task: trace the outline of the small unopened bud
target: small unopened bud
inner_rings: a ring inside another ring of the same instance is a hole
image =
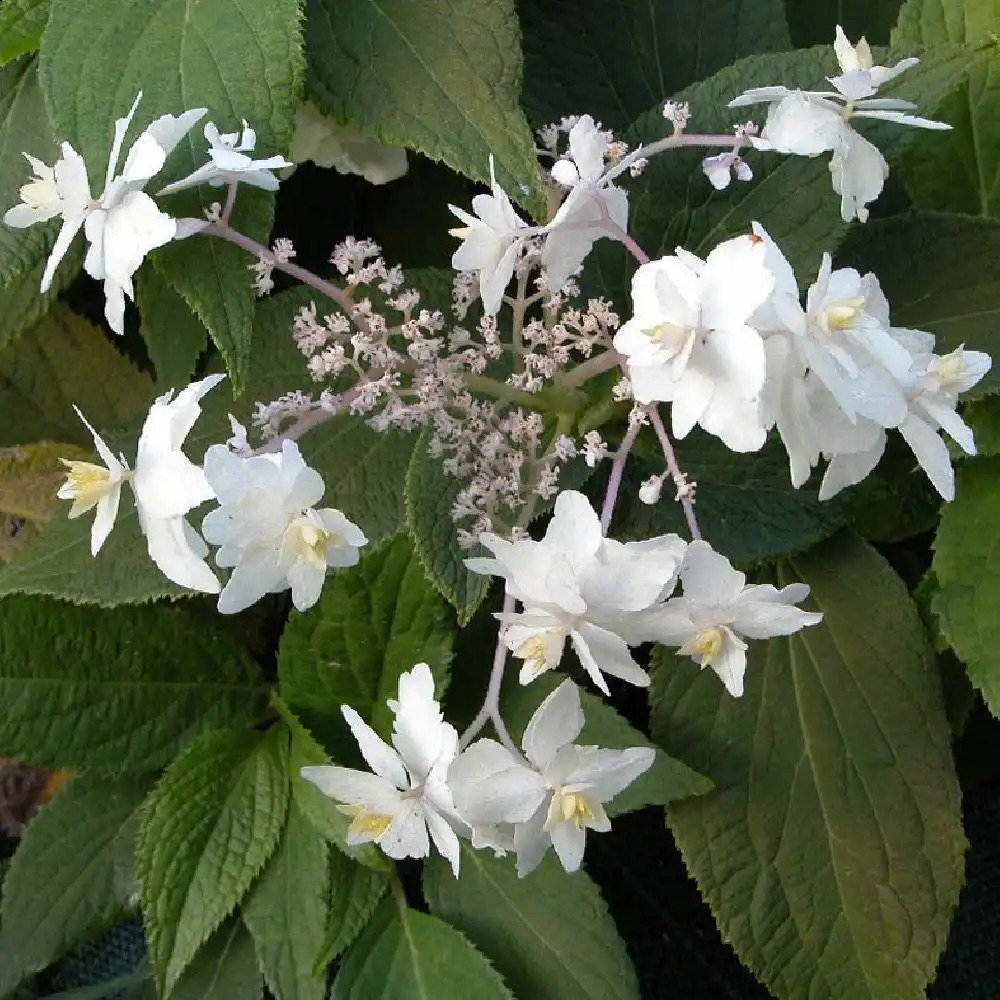
[[[644,504],[651,505],[656,504],[660,499],[664,477],[654,475],[641,484],[639,490],[639,498]]]

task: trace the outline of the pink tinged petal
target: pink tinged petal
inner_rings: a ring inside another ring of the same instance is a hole
[[[68,250],[75,236],[84,225],[87,218],[87,212],[81,212],[73,216],[64,218],[62,226],[56,238],[41,279],[40,291],[45,292],[50,288],[56,269]]]
[[[714,189],[721,191],[728,187],[732,178],[731,173],[734,161],[732,153],[724,153],[713,156],[709,156],[702,160],[702,170]]]
[[[736,600],[742,592],[746,579],[744,574],[734,569],[727,559],[702,540],[695,540],[688,545],[681,569],[684,598],[693,604],[704,607],[725,606]]]
[[[540,774],[524,764],[502,745],[490,739],[482,739],[473,744],[458,756],[448,771],[448,782],[453,794],[456,809],[465,820],[473,825],[524,822],[535,813],[548,792],[547,784]]]
[[[182,517],[162,518],[148,515],[140,509],[140,525],[146,538],[149,556],[165,576],[179,586],[206,593],[219,593],[221,588],[219,582],[202,557],[208,552],[194,531]]]
[[[551,826],[548,832],[553,846],[563,868],[570,873],[577,871],[581,866],[585,850],[586,840],[585,828],[577,826],[573,821],[560,821]]]
[[[98,501],[91,533],[91,555],[95,557],[109,535],[115,523],[120,502],[121,482],[116,482],[110,489],[107,494]]]
[[[517,855],[517,874],[522,878],[528,875],[538,867],[551,845],[551,840],[545,828],[547,805],[544,801],[534,815],[526,822],[517,824],[514,829],[514,849]]]
[[[701,277],[701,326],[710,330],[735,329],[747,329],[744,325],[752,314],[766,299],[774,287],[774,277],[766,266],[767,246],[759,237],[747,235],[725,241],[714,248],[708,256]]]
[[[432,808],[425,803],[424,808],[424,817],[432,840],[439,853],[448,860],[455,878],[459,877],[460,857],[460,844],[456,833],[444,818]]]
[[[522,739],[522,746],[529,761],[543,772],[561,747],[571,743],[580,734],[585,721],[580,702],[579,688],[571,681],[566,680],[543,700],[526,727]]]
[[[652,747],[635,747],[622,750],[589,747],[577,747],[577,764],[564,783],[569,786],[584,785],[599,802],[607,802],[626,788],[653,765],[657,756]]]
[[[931,482],[942,498],[948,501],[953,500],[955,495],[954,474],[947,446],[934,428],[913,413],[897,428]]]
[[[624,640],[614,633],[587,622],[581,622],[570,635],[574,647],[583,666],[593,681],[605,694],[609,693],[603,673],[618,677],[634,685],[645,687],[650,683],[649,675],[634,661]]]
[[[408,789],[410,782],[406,770],[398,753],[380,738],[352,707],[343,704],[340,711],[348,724],[364,758],[375,774],[400,790]]]

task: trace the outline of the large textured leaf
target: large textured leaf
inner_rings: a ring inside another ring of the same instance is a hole
[[[938,678],[915,606],[889,565],[865,544],[844,535],[793,561],[779,581],[806,580],[825,621],[790,638],[754,644],[744,698],[730,699],[713,672],[661,655],[654,680],[654,734],[667,749],[715,779],[715,791],[668,807],[668,817],[681,851],[725,936],[756,975],[782,1000],[918,1000],[935,971],[962,880],[962,837],[959,794]]]
[[[330,852],[330,920],[317,963],[325,967],[352,943],[371,917],[386,889],[388,878],[387,873],[375,870],[354,861],[340,851]]]
[[[420,435],[414,448],[406,479],[405,492],[407,527],[428,576],[438,590],[456,609],[460,626],[467,624],[489,589],[490,578],[467,570],[463,560],[471,554],[458,544],[456,526],[451,516],[451,511],[461,485],[460,481],[444,474],[440,459],[429,456],[427,448],[431,433],[425,431]]]
[[[307,5],[308,83],[312,96],[336,118],[381,141],[415,149],[472,178],[487,180],[489,154],[495,157],[498,179],[513,196],[537,211],[544,205],[532,134],[518,103],[521,80],[521,38],[513,0],[424,0],[419,5],[407,0],[364,0],[346,5],[335,0],[309,0]]]
[[[1000,532],[1000,459],[993,457],[964,464],[957,474],[956,501],[945,506],[934,545],[933,571],[938,585],[931,604],[943,634],[966,666],[969,676],[994,714],[1000,716],[1000,629],[993,610],[1000,595],[1000,556],[995,545]]]
[[[683,88],[718,71],[740,57],[759,52],[780,51],[792,48],[781,0],[677,0],[668,4],[637,0],[608,3],[603,0],[522,0],[519,6],[524,37],[525,67],[524,105],[537,125],[560,121],[566,115],[590,113],[607,128],[623,130],[641,114]]]
[[[199,951],[181,976],[170,995],[170,1000],[257,1000],[263,995],[264,982],[257,968],[253,941],[245,926],[235,916],[225,922]]]
[[[7,0],[0,9],[0,66],[22,55],[37,51],[48,16],[50,0]]]
[[[840,218],[838,198],[832,190],[826,155],[813,158],[767,153],[748,153],[755,177],[750,183],[733,183],[723,192],[714,191],[699,167],[706,150],[671,150],[654,158],[639,179],[631,185],[630,214],[632,234],[650,258],[673,252],[678,245],[703,256],[722,240],[749,231],[752,221],[761,221],[789,259],[802,283],[811,281],[824,251],[834,252],[847,227]],[[752,113],[761,121],[765,108],[728,109],[727,102],[749,88],[776,84],[805,89],[824,89],[826,77],[838,71],[831,45],[810,49],[750,56],[681,92],[675,99],[689,102],[693,117],[688,131],[729,132],[735,121]],[[880,95],[920,101],[928,107],[947,93],[967,74],[971,56],[963,46],[948,46],[924,57],[920,64],[880,90]],[[630,275],[635,265],[621,247],[604,240],[591,260],[593,288],[612,298],[627,313]],[[860,125],[892,163],[914,130],[882,123]],[[659,108],[654,108],[631,125],[624,138],[632,145],[662,138],[667,131]]]
[[[0,602],[0,697],[5,708],[0,717],[0,756],[23,757],[41,765],[107,772],[156,770],[168,762],[184,742],[209,729],[252,720],[262,709],[262,687],[258,670],[239,644],[208,621],[193,617],[181,608],[149,607],[100,611],[32,597],[9,597]]]
[[[412,910],[389,899],[379,909],[361,936],[351,948],[340,967],[329,1000],[357,1000],[370,997],[382,1000],[438,1000],[444,996],[474,997],[478,1000],[513,1000],[512,995],[490,963],[459,933],[435,917]]]
[[[20,201],[19,188],[29,180],[31,168],[21,153],[28,152],[51,165],[57,155],[56,144],[50,128],[38,82],[37,60],[25,57],[0,68],[0,213]],[[49,224],[19,230],[0,224],[0,287],[4,287],[30,270],[43,259],[54,237],[54,228]]]
[[[263,735],[257,732],[225,730],[208,733],[192,744],[171,764],[147,801],[136,848],[136,867],[147,936],[160,990],[168,994],[200,947],[240,901],[276,847],[285,819],[289,788],[287,768],[288,730],[278,725]]]
[[[568,876],[551,853],[529,877],[519,880],[511,858],[496,858],[486,851],[474,851],[463,844],[461,877],[456,880],[447,865],[435,858],[425,866],[424,889],[431,911],[464,933],[492,961],[521,1000],[639,1000],[635,972],[598,889],[582,871]]]
[[[712,782],[693,771],[680,761],[670,757],[661,748],[656,748],[656,760],[653,766],[607,804],[606,811],[611,817],[652,805],[663,805],[694,795],[704,794],[712,788]],[[586,721],[583,730],[574,742],[580,745],[619,749],[640,746],[655,746],[644,734],[630,725],[607,701],[586,691],[581,691],[581,700]],[[537,679],[527,686],[522,686],[511,680],[504,688],[501,703],[502,716],[513,738],[519,743],[524,729],[540,702],[565,678],[549,674]]]
[[[135,892],[132,864],[133,846],[138,825],[137,812],[149,789],[148,781],[112,782],[90,778],[78,778],[56,796],[27,827],[4,882],[0,944],[0,993],[7,995],[26,975],[44,968],[78,943],[80,939],[113,919],[131,903]]]
[[[40,74],[47,105],[59,138],[73,141],[89,163],[92,183],[97,184],[106,159],[114,120],[124,114],[140,89],[144,94],[133,132],[158,115],[203,106],[208,108],[208,118],[228,132],[246,118],[257,132],[258,152],[265,156],[283,150],[291,139],[295,103],[304,71],[297,0],[223,0],[193,4],[185,0],[54,0],[42,44]],[[238,386],[242,383],[248,362],[254,303],[244,251],[209,238],[200,237],[163,248],[155,257],[158,270],[204,322],[219,347]],[[243,191],[238,198],[234,225],[260,241],[268,239],[274,197],[259,191]],[[207,147],[198,125],[175,150],[162,177],[152,182],[157,185],[188,173],[205,161]],[[197,217],[213,202],[223,200],[219,188],[204,188],[169,198],[171,214]]]
[[[9,445],[44,440],[65,440],[93,448],[92,438],[71,407],[76,403],[94,426],[112,426],[137,416],[148,408],[153,398],[152,381],[118,353],[99,330],[64,306],[56,305],[30,332],[0,353],[0,444]]]
[[[451,658],[452,629],[446,605],[428,584],[407,537],[399,536],[377,549],[364,554],[358,566],[330,577],[319,603],[307,613],[293,617],[283,632],[279,654],[279,674],[283,699],[330,749],[353,745],[339,712],[341,704],[350,704],[388,738],[393,718],[385,701],[396,696],[399,676],[419,662],[429,663],[441,690],[446,685]]]
[[[970,69],[968,76],[942,103],[924,110],[954,126],[950,132],[917,135],[910,144],[903,161],[903,175],[909,192],[917,207],[1000,217],[1000,54],[996,46],[996,31],[1000,23],[1000,3],[995,0],[908,0],[903,5],[892,40],[895,47],[929,47],[950,43],[991,43],[987,55]]]
[[[181,387],[191,381],[199,357],[206,349],[208,338],[206,327],[180,294],[174,290],[155,268],[145,268],[137,281],[137,301],[141,315],[140,331],[155,369],[158,384],[165,389]]]
[[[283,1000],[324,1000],[326,992],[326,968],[314,971],[327,927],[330,905],[329,845],[312,826],[293,798],[290,804],[285,828],[277,848],[243,906],[243,918],[253,938],[258,963],[272,992]]]
[[[937,351],[942,354],[962,346],[987,352],[994,358],[1000,356],[1000,222],[952,214],[923,212],[884,220],[874,220],[854,231],[842,247],[842,258],[863,272],[874,270],[892,307],[892,321],[895,325],[926,330],[937,334]],[[994,365],[993,369],[968,395],[973,398],[1000,385],[1000,366]]]

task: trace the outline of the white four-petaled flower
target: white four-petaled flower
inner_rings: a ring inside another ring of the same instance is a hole
[[[526,761],[494,740],[481,739],[460,754],[447,774],[457,811],[473,829],[473,846],[490,846],[499,852],[511,848],[517,853],[517,871],[522,877],[535,870],[551,845],[566,871],[578,871],[584,855],[587,829],[606,833],[611,825],[603,804],[622,791],[653,764],[656,752],[647,746],[616,750],[573,744],[585,724],[578,687],[568,679],[543,700],[525,729],[522,741]]]
[[[458,738],[455,728],[444,722],[439,704],[434,697],[434,680],[428,664],[422,662],[399,676],[398,700],[387,702],[395,715],[391,747],[349,706],[342,706],[342,712],[372,773],[334,765],[304,767],[301,775],[339,803],[352,818],[346,842],[354,846],[374,841],[386,855],[394,859],[428,857],[431,842],[449,862],[457,878],[460,859],[457,831],[466,832],[465,825],[456,814],[446,776],[457,752]]]
[[[360,528],[335,509],[314,509],[326,490],[321,475],[307,466],[294,440],[284,440],[281,452],[244,457],[231,451],[223,444],[210,447],[205,456],[205,474],[221,505],[204,517],[203,534],[210,543],[221,546],[215,557],[219,566],[235,568],[219,598],[219,610],[226,614],[241,611],[269,593],[291,588],[293,604],[302,612],[318,600],[328,568],[354,566],[359,560],[359,548],[368,542]]]
[[[666,535],[640,542],[622,543],[603,537],[600,522],[585,496],[575,491],[562,491],[556,501],[553,517],[541,542],[525,538],[511,542],[489,533],[480,534],[477,539],[493,553],[493,558],[467,558],[466,565],[474,572],[504,577],[508,594],[524,604],[523,612],[498,616],[506,626],[502,640],[523,663],[520,676],[522,685],[560,664],[567,638],[597,688],[608,694],[605,673],[637,685],[648,686],[649,676],[631,657],[627,639],[634,617],[664,599],[673,588],[686,543],[676,535]]]

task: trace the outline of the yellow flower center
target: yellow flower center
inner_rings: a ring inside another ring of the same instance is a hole
[[[823,324],[829,332],[838,332],[852,327],[861,311],[864,304],[864,299],[860,297],[843,300],[826,308],[823,315]]]
[[[559,807],[561,817],[563,821],[572,822],[581,829],[594,821],[595,816],[586,796],[581,793],[568,793],[561,796]]]
[[[672,323],[664,322],[649,328],[645,331],[647,336],[658,346],[669,350],[675,353],[682,349],[688,334],[688,329]]]
[[[70,515],[71,517],[90,509],[100,502],[110,492],[112,485],[111,475],[108,469],[102,466],[87,462],[61,459],[61,461],[69,470],[62,492],[63,498],[72,498],[74,502]]]
[[[720,654],[725,643],[725,631],[720,627],[712,627],[701,631],[689,642],[682,647],[680,652],[686,655],[698,655],[702,657],[701,666],[710,666]]]
[[[964,362],[961,351],[956,351],[940,358],[938,365],[938,376],[941,388],[947,391],[949,386],[956,382],[962,381],[966,374]]]
[[[327,548],[335,539],[318,518],[304,514],[293,519],[287,530],[286,540],[297,557],[304,558],[308,561],[325,565]]]
[[[341,805],[340,810],[353,818],[348,830],[349,841],[355,842],[376,841],[384,835],[392,824],[392,817],[374,812],[361,805]]]

